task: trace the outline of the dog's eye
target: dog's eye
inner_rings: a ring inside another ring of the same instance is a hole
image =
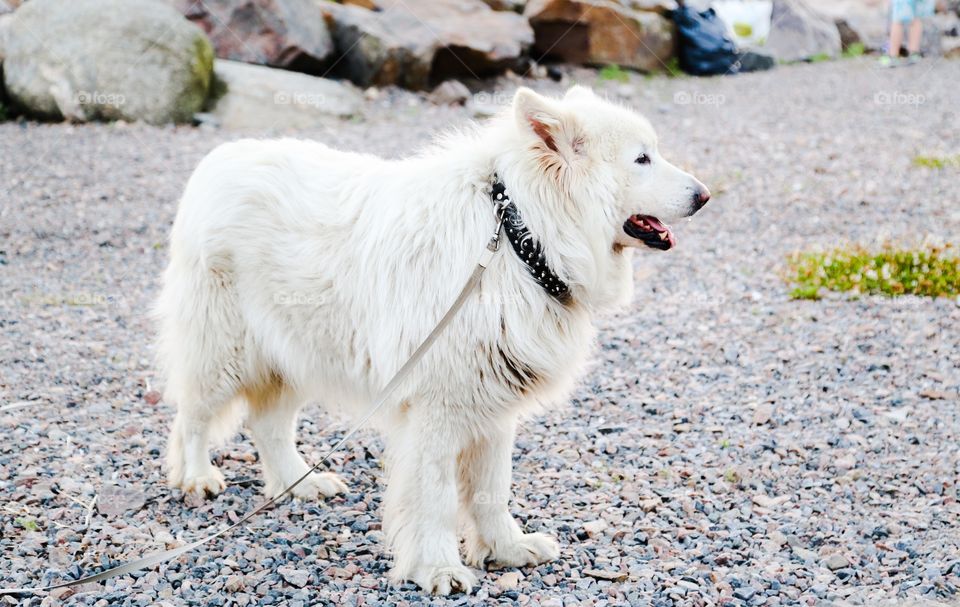
[[[651,160],[647,154],[642,154],[637,157],[635,161],[637,164],[644,165],[650,164]]]

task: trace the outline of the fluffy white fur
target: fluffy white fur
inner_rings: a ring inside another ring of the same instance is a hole
[[[550,99],[521,88],[510,110],[487,124],[449,137],[419,156],[399,161],[334,150],[318,143],[295,140],[245,140],[220,146],[201,162],[187,185],[171,234],[171,257],[158,307],[161,363],[166,375],[165,399],[178,407],[169,442],[168,469],[171,485],[213,495],[224,488],[224,476],[212,465],[207,450],[216,436],[232,433],[244,414],[263,464],[267,494],[277,494],[309,468],[294,447],[297,410],[313,399],[358,415],[437,322],[471,272],[495,224],[489,193],[493,174],[499,174],[533,233],[542,241],[551,267],[570,285],[574,302],[564,306],[545,295],[507,244],[490,265],[479,288],[377,420],[385,436],[387,455],[384,527],[395,555],[394,580],[412,580],[427,590],[441,594],[473,588],[476,576],[460,561],[458,527],[465,532],[467,564],[524,566],[558,558],[557,541],[540,533],[525,533],[508,512],[512,443],[519,413],[565,396],[591,347],[593,315],[629,300],[632,292],[631,247],[639,244],[623,232],[623,223],[632,214],[649,214],[668,221],[693,213],[691,198],[703,185],[659,157],[650,123],[633,112],[600,99],[587,89],[574,88],[562,99]],[[296,497],[312,499],[345,491],[343,481],[329,473],[315,474],[295,490]],[[649,165],[634,162],[641,153],[650,156]]]

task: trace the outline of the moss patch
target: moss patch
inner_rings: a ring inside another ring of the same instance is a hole
[[[174,122],[187,123],[192,120],[194,113],[204,108],[211,90],[214,58],[214,52],[211,44],[205,35],[198,33],[194,39],[190,57],[189,73],[186,86],[177,100],[174,118]]]
[[[668,58],[666,65],[666,72],[669,77],[680,77],[686,75],[681,68],[679,58],[675,56]]]
[[[747,38],[753,35],[753,30],[752,26],[748,23],[738,22],[733,23],[733,29],[737,36],[744,38]]]
[[[870,251],[861,247],[820,252],[801,252],[788,257],[788,273],[785,280],[793,287],[790,294],[793,299],[819,300],[825,290],[858,294],[876,294],[889,296],[914,295],[933,297],[960,295],[960,258],[951,244],[941,248],[900,249],[887,247],[879,251]]]
[[[865,54],[866,49],[863,43],[859,42],[854,42],[847,47],[847,48],[843,50],[842,55],[845,58],[854,58],[859,57]]]
[[[918,167],[936,169],[944,169],[950,167],[960,167],[960,155],[945,156],[919,155],[912,158],[912,165]]]
[[[611,64],[602,68],[599,73],[598,76],[601,81],[608,81],[629,82],[629,73],[618,65]]]

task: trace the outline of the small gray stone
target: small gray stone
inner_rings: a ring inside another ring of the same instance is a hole
[[[844,556],[838,553],[834,553],[823,560],[824,567],[825,566],[832,571],[835,571],[850,566],[849,560]]]

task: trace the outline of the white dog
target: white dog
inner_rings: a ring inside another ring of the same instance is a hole
[[[220,146],[202,161],[187,185],[171,235],[171,258],[159,303],[161,362],[167,377],[165,397],[177,407],[168,449],[169,483],[186,491],[215,494],[224,488],[224,476],[210,463],[210,443],[233,432],[244,414],[263,464],[267,494],[276,495],[309,469],[295,448],[296,414],[303,403],[314,399],[359,415],[440,319],[474,268],[496,223],[496,194],[504,191],[513,204],[501,249],[462,310],[376,419],[385,436],[387,455],[384,528],[395,555],[394,580],[411,580],[430,592],[470,591],[477,580],[459,554],[458,521],[466,540],[466,562],[474,567],[535,565],[559,557],[558,542],[545,534],[524,532],[508,511],[512,444],[519,414],[565,396],[592,345],[592,319],[598,312],[629,301],[632,293],[631,246],[672,247],[674,240],[664,223],[694,214],[710,196],[703,184],[660,157],[653,129],[643,117],[575,87],[557,100],[520,88],[509,111],[481,127],[449,137],[417,157],[394,162],[298,140],[241,141]],[[332,496],[347,489],[334,473],[314,474],[293,491],[301,499]]]

